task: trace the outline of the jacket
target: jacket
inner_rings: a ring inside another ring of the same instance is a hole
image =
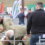
[[[28,20],[27,25],[27,34],[30,34],[30,30],[32,34],[45,33],[45,11],[43,9],[39,9],[37,10],[31,14]]]

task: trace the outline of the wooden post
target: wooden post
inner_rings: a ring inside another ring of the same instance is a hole
[[[22,0],[22,8],[24,11],[24,0]]]

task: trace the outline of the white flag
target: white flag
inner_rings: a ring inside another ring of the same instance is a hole
[[[15,0],[12,8],[12,13],[13,19],[15,19],[19,13],[19,8],[21,4],[21,0]]]

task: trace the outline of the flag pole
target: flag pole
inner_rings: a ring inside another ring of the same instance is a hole
[[[24,0],[22,0],[22,8],[24,11]]]

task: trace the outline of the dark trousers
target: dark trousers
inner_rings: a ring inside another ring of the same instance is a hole
[[[19,25],[22,24],[24,24],[24,19],[21,19],[20,17],[19,21]]]

